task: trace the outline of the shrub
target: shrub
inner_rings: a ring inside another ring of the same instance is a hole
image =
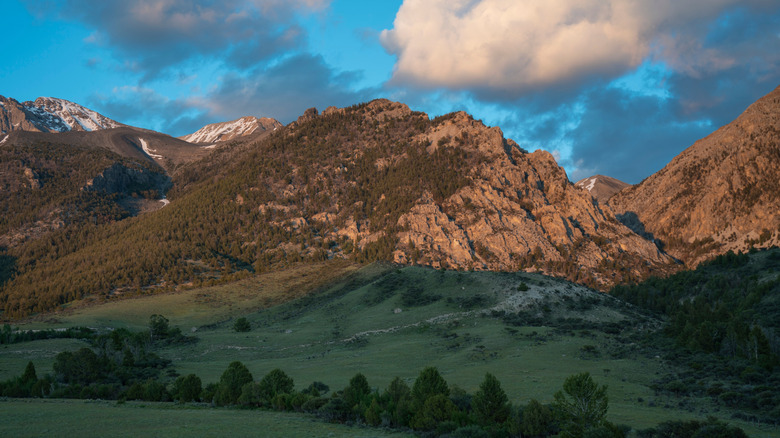
[[[190,374],[186,376],[181,376],[177,378],[174,384],[174,398],[178,401],[182,403],[195,401],[199,401],[202,390],[202,382],[200,378],[194,374]]]
[[[241,317],[235,321],[233,328],[235,332],[249,332],[251,329],[251,325],[247,319],[243,317]]]
[[[233,361],[222,375],[218,386],[215,392],[214,400],[217,405],[228,405],[235,404],[240,396],[244,385],[253,381],[252,375],[243,363],[239,361]]]

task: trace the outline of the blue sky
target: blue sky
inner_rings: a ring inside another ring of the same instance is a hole
[[[384,96],[434,116],[462,109],[489,125],[498,126],[526,150],[545,149],[553,153],[573,181],[599,172],[634,184],[658,170],[685,148],[735,118],[751,103],[780,85],[780,2],[773,0],[545,0],[166,0],[4,0],[0,5],[0,24],[4,30],[0,69],[0,94],[25,102],[45,95],[79,102],[118,121],[179,136],[205,125],[249,115],[272,117],[288,124],[309,107],[346,106]]]

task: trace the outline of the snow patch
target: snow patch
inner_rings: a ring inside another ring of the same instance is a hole
[[[39,123],[47,130],[52,131],[63,132],[72,130],[77,127],[87,131],[93,131],[118,127],[122,125],[85,107],[66,100],[54,98],[40,98],[33,102],[25,102],[25,109],[40,118]]]
[[[143,151],[149,156],[154,159],[163,159],[164,157],[160,155],[155,154],[153,150],[148,147],[148,144],[145,139],[141,138],[139,138]]]
[[[9,136],[10,135],[6,135],[1,141],[0,139],[0,145],[4,144],[7,140]]]
[[[218,123],[207,125],[193,133],[179,138],[191,143],[215,143],[249,135],[259,130],[265,129],[260,119],[251,116],[247,116],[233,121]]]
[[[167,206],[171,202],[164,197],[163,198],[159,200],[162,204],[162,207],[160,208]]]
[[[596,177],[592,177],[589,181],[587,187],[586,185],[586,189],[590,192],[592,191],[595,186],[597,179]]]

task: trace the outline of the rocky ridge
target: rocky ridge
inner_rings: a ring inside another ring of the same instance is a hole
[[[307,197],[307,187],[293,183],[278,186],[274,201],[255,206],[251,204],[251,196],[240,196],[242,206],[281,216],[289,231],[303,233],[313,227],[321,230],[323,240],[347,241],[361,251],[370,251],[373,245],[391,245],[392,260],[399,263],[413,263],[453,269],[538,270],[603,288],[622,280],[641,278],[649,273],[674,269],[674,262],[651,242],[634,233],[618,221],[610,210],[601,208],[588,193],[575,187],[549,153],[540,150],[529,154],[504,137],[499,128],[486,126],[461,111],[433,120],[430,127],[411,137],[427,161],[441,154],[461,154],[465,157],[453,171],[464,175],[460,187],[444,197],[429,190],[420,191],[419,196],[395,215],[356,214],[344,205],[338,194],[324,189],[331,203],[314,211],[304,206],[278,200]],[[427,123],[427,115],[413,112],[405,105],[385,100],[377,100],[357,109],[328,109],[320,115],[314,111],[307,111],[307,117],[298,120],[286,134],[294,138],[311,123],[327,125],[329,118],[359,112],[359,123],[370,128],[365,132],[383,132],[406,123],[418,124]],[[364,141],[351,145],[348,141],[341,146],[359,156],[330,166],[307,162],[308,181],[318,181],[330,175],[346,173],[369,153],[376,170],[382,174],[398,172],[413,151],[379,151],[378,147]],[[377,202],[360,201],[360,210],[381,211],[386,203],[396,203],[390,191],[407,191],[411,188],[395,186],[375,195]],[[343,245],[330,247],[329,258],[342,256]],[[325,187],[354,183],[343,181],[327,183]],[[329,138],[304,139],[328,143]],[[606,267],[619,265],[618,273]],[[380,142],[402,141],[392,137]],[[384,223],[387,216],[398,218]]]
[[[633,219],[633,224],[641,226],[663,245],[669,253],[693,267],[715,255],[730,251],[744,251],[752,247],[768,247],[780,244],[780,173],[777,168],[780,161],[780,86],[750,106],[734,121],[695,143],[676,157],[665,167],[638,185],[625,189],[608,202],[619,215]]]
[[[178,138],[191,143],[206,144],[211,144],[223,142],[250,135],[267,131],[273,131],[283,126],[280,122],[270,118],[259,118],[250,116],[246,116],[232,121],[211,124],[207,125],[195,132]]]
[[[102,115],[81,105],[62,99],[46,97],[40,97],[34,101],[28,101],[21,103],[12,98],[0,97],[0,133],[7,134],[13,131],[50,132],[85,131],[94,131],[119,127],[124,125]]]

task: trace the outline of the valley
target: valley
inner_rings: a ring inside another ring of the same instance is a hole
[[[281,271],[228,285],[194,289],[172,294],[143,296],[111,303],[77,305],[56,314],[32,320],[22,328],[50,329],[71,326],[86,326],[101,330],[121,328],[143,331],[152,312],[168,316],[172,325],[198,340],[159,348],[158,355],[172,361],[174,376],[196,374],[206,383],[218,381],[228,362],[239,360],[256,376],[278,367],[294,379],[298,391],[313,382],[321,382],[333,391],[344,386],[357,372],[365,375],[371,386],[381,391],[396,376],[412,384],[417,373],[426,366],[436,366],[448,383],[473,394],[486,371],[497,376],[513,405],[526,405],[532,398],[548,404],[565,378],[574,372],[588,372],[609,390],[609,421],[639,429],[652,427],[663,421],[701,419],[711,415],[743,428],[752,436],[776,436],[774,427],[739,420],[734,410],[702,393],[680,396],[662,389],[670,376],[685,375],[689,369],[668,346],[649,342],[666,325],[663,318],[617,299],[564,280],[528,273],[470,272],[381,264],[364,266],[327,262],[318,266]],[[54,356],[61,350],[74,350],[89,344],[73,339],[52,339],[4,345],[0,358],[0,381],[17,375],[27,361],[34,361],[38,374],[51,373]],[[242,316],[251,324],[248,332],[236,332],[233,325]],[[159,415],[178,416],[179,407],[172,412],[166,407]],[[134,405],[115,408],[134,416]],[[164,409],[151,404],[146,409]]]

